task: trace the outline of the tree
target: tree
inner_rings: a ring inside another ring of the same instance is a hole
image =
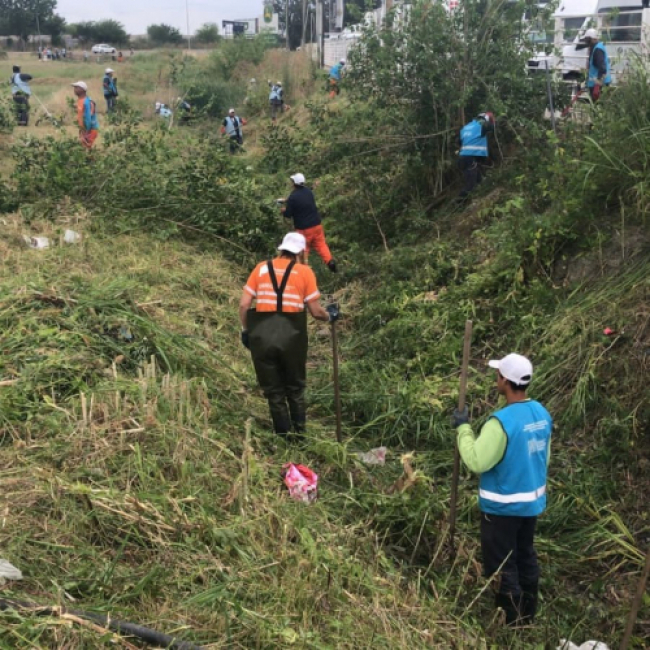
[[[195,38],[197,42],[205,44],[213,44],[219,41],[219,29],[217,23],[204,23],[195,33]]]
[[[128,43],[129,37],[122,24],[112,19],[107,19],[96,22],[90,21],[73,24],[69,26],[71,34],[84,43],[88,43],[92,42],[99,43],[103,42],[116,45]]]
[[[147,32],[149,40],[158,45],[173,44],[179,44],[183,42],[183,37],[178,29],[172,26],[163,23],[161,24],[155,24],[147,27]]]
[[[18,35],[25,43],[30,35],[40,33],[51,34],[55,40],[62,33],[65,23],[63,18],[54,13],[57,5],[56,0],[0,0],[0,34],[7,35]]]

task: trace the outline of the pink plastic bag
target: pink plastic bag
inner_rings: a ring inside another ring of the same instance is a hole
[[[288,489],[291,497],[297,500],[307,503],[314,501],[317,497],[317,493],[318,475],[304,465],[289,463],[283,466],[284,474],[284,482]]]

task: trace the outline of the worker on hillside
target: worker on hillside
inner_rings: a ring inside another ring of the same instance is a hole
[[[464,182],[459,199],[464,200],[482,180],[481,163],[488,158],[488,133],[494,131],[495,121],[493,113],[485,112],[480,114],[461,129],[459,137],[460,142],[459,165],[463,175]]]
[[[15,106],[18,126],[28,126],[29,114],[30,108],[29,99],[31,95],[31,89],[28,82],[32,80],[32,76],[28,74],[22,73],[19,66],[14,65],[12,76],[10,81],[12,86],[11,89],[13,100]]]
[[[180,113],[180,117],[179,124],[184,125],[190,124],[192,117],[192,107],[190,103],[185,99],[181,97],[177,97],[177,106]]]
[[[462,459],[470,470],[480,474],[479,489],[479,505],[481,512],[481,542],[485,577],[489,577],[500,571],[500,577],[496,584],[496,605],[505,611],[507,624],[532,623],[536,614],[538,595],[539,569],[534,544],[534,536],[537,518],[546,509],[546,486],[552,426],[552,420],[547,410],[538,402],[528,398],[526,392],[533,375],[532,363],[526,358],[518,354],[510,354],[500,360],[489,361],[489,366],[497,370],[497,390],[506,400],[506,406],[491,415],[476,438],[469,423],[467,407],[462,413],[455,410],[452,423],[458,432],[458,448]]]
[[[341,59],[339,62],[331,67],[329,72],[330,90],[329,97],[332,99],[340,93],[340,82],[343,75],[344,69],[346,63],[345,59]]]
[[[269,100],[271,111],[271,119],[275,123],[278,112],[282,113],[283,107],[283,90],[281,81],[277,81],[274,85],[269,82],[270,89]]]
[[[99,128],[96,113],[96,105],[94,101],[87,96],[87,84],[81,80],[72,84],[77,101],[77,120],[79,127],[79,135],[81,144],[87,149],[91,149],[98,135]]]
[[[118,96],[117,83],[117,79],[114,75],[114,70],[110,68],[106,68],[103,80],[103,91],[107,106],[107,113],[113,112],[115,108],[115,101]]]
[[[303,174],[297,173],[290,177],[292,186],[292,190],[288,198],[277,200],[281,205],[281,211],[285,218],[291,218],[295,229],[305,237],[306,241],[305,260],[307,257],[310,249],[314,249],[320,256],[331,271],[337,273],[336,263],[327,244],[324,231],[313,193],[305,184],[306,180]]]
[[[241,297],[239,315],[242,328],[241,339],[244,346],[250,349],[258,381],[269,404],[274,431],[281,436],[288,436],[292,430],[298,437],[304,433],[306,422],[305,392],[308,339],[305,307],[316,320],[333,322],[339,318],[338,309],[333,305],[323,308],[319,301],[320,294],[313,271],[304,263],[305,239],[303,235],[293,232],[286,235],[278,249],[280,254],[277,258],[258,264],[250,275]],[[253,300],[257,301],[255,309],[251,310]]]
[[[612,80],[610,63],[608,55],[604,45],[598,38],[598,33],[596,29],[591,28],[586,31],[581,43],[576,46],[576,51],[589,47],[589,53],[587,71],[587,85],[592,101],[595,102],[600,98],[603,86],[609,86]]]
[[[227,135],[230,141],[230,153],[234,155],[243,144],[243,131],[242,127],[246,124],[246,121],[236,115],[234,108],[230,108],[228,114],[222,124],[221,133]]]

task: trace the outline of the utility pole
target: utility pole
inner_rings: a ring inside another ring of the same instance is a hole
[[[286,0],[285,7],[285,22],[286,44],[286,48],[288,52],[290,50],[289,31],[289,0]]]
[[[186,18],[187,32],[188,48],[188,52],[192,51],[191,50],[191,40],[190,31],[189,10],[189,0],[186,0]]]

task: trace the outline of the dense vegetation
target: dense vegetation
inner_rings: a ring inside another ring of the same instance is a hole
[[[526,54],[516,37],[518,19],[470,1],[465,18],[427,6],[419,7],[405,31],[368,33],[338,102],[327,103],[317,71],[302,79],[288,65],[281,73],[288,89],[318,88],[271,129],[265,117],[264,89],[249,94],[250,136],[243,156],[229,157],[208,117],[191,128],[151,127],[126,114],[106,132],[91,164],[75,142],[64,137],[31,139],[16,146],[14,171],[0,185],[7,226],[1,239],[6,264],[0,299],[4,340],[1,391],[4,526],[0,534],[4,554],[26,572],[26,580],[11,587],[15,596],[105,611],[201,642],[230,647],[544,647],[564,637],[618,641],[650,533],[648,521],[650,391],[647,384],[650,257],[647,225],[650,93],[642,70],[589,111],[589,124],[564,121],[555,135],[543,120],[545,88],[524,74]],[[484,359],[514,350],[530,355],[537,370],[533,390],[556,417],[549,510],[539,523],[543,607],[537,626],[517,632],[504,631],[495,621],[478,560],[475,478],[463,477],[460,507],[460,553],[452,564],[444,544],[453,443],[448,417],[457,397],[461,340],[465,318],[475,320],[469,402],[477,425],[497,402]],[[323,290],[336,296],[344,310],[341,372],[346,442],[334,443],[329,340],[314,327],[310,364],[310,437],[304,448],[285,448],[272,437],[246,352],[237,343],[235,308],[241,284],[253,263],[272,251],[282,230],[273,199],[286,190],[288,173],[299,170],[318,182],[317,197],[342,271],[335,279],[314,262]],[[251,77],[265,79],[264,45],[225,44],[205,61],[170,59],[158,73],[221,113],[216,87],[242,88]],[[493,109],[499,118],[490,174],[469,205],[456,205],[455,132],[474,112]],[[0,622],[15,647],[98,644],[96,633],[5,612]],[[289,501],[277,476],[287,460],[304,462],[321,474],[320,500],[309,507]],[[56,236],[62,227],[80,228],[87,239],[82,246],[40,252],[15,250],[16,236],[26,228]],[[365,468],[352,453],[383,444],[391,449],[386,467]],[[647,601],[635,637],[640,648],[649,634]]]

